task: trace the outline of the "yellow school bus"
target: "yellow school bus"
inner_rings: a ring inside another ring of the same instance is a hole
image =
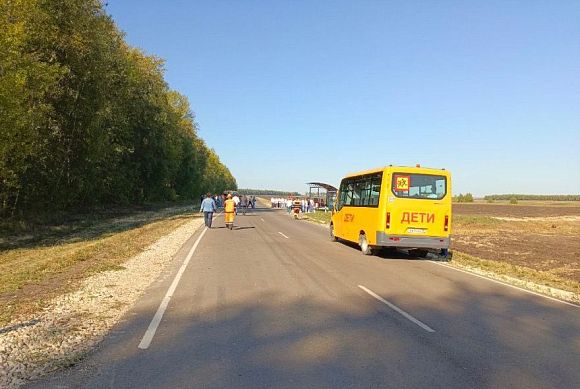
[[[330,238],[334,241],[341,239],[358,243],[364,255],[371,255],[376,248],[387,247],[411,249],[423,255],[435,251],[446,257],[450,244],[451,222],[451,176],[449,171],[442,169],[394,166],[390,166],[369,170],[347,175],[341,182],[332,212],[330,227]]]

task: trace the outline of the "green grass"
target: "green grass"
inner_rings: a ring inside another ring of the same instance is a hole
[[[503,275],[517,279],[522,281],[555,288],[571,292],[580,295],[580,283],[575,281],[563,278],[553,273],[546,271],[541,271],[500,261],[482,259],[462,252],[453,251],[453,260],[449,263],[455,266],[463,268],[474,269],[480,270],[498,275]]]
[[[0,312],[0,325],[5,325],[14,315],[33,312],[43,307],[45,302],[58,295],[72,290],[79,282],[93,274],[109,270],[123,270],[122,264],[154,242],[198,215],[193,215],[188,208],[183,207],[133,214],[129,216],[94,220],[87,220],[83,225],[75,222],[63,225],[58,228],[39,228],[37,233],[28,231],[27,238],[0,245],[0,305],[4,307]]]
[[[40,214],[24,218],[14,218],[0,220],[0,251],[12,249],[48,246],[65,242],[84,240],[100,237],[105,234],[110,234],[141,226],[147,223],[176,215],[180,215],[200,208],[190,203],[176,204],[160,203],[139,206],[119,207],[81,211],[58,212],[44,215]]]
[[[466,226],[494,226],[499,225],[504,223],[504,221],[493,217],[476,215],[453,215],[453,222]]]
[[[331,216],[331,212],[330,211],[326,212],[322,211],[317,211],[313,213],[308,213],[304,215],[306,215],[308,219],[321,223],[330,223]]]

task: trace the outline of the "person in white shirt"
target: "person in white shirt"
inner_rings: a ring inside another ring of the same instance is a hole
[[[240,203],[240,199],[237,194],[233,196],[232,200],[234,201],[235,207],[235,215],[237,215],[238,205]]]

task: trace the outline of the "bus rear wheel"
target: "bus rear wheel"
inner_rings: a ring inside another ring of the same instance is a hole
[[[365,255],[371,255],[373,254],[373,250],[372,249],[368,243],[366,236],[367,235],[361,234],[359,236],[359,245],[361,249],[361,252]]]

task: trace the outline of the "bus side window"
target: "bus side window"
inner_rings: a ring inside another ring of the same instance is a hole
[[[364,182],[361,186],[362,190],[361,191],[361,205],[366,206],[370,206],[371,182],[372,178],[370,176],[365,178]]]
[[[352,182],[351,182],[347,180],[343,180],[340,186],[339,192],[339,196],[337,206],[337,210],[343,209],[341,208],[346,205],[351,205],[352,195]]]
[[[441,198],[445,195],[446,191],[445,184],[445,179],[440,179],[435,181],[435,188],[436,186],[435,192],[437,196],[437,198]]]
[[[353,204],[355,206],[362,206],[366,205],[365,203],[365,199],[366,193],[365,195],[366,187],[366,179],[364,178],[360,178],[354,183]]]
[[[354,182],[352,181],[348,181],[345,190],[345,202],[344,204],[349,206],[353,205],[354,195]]]
[[[378,175],[374,177],[373,176],[371,183],[370,197],[369,201],[369,205],[373,206],[377,206],[379,202],[380,193],[381,187],[381,183],[382,175]]]

